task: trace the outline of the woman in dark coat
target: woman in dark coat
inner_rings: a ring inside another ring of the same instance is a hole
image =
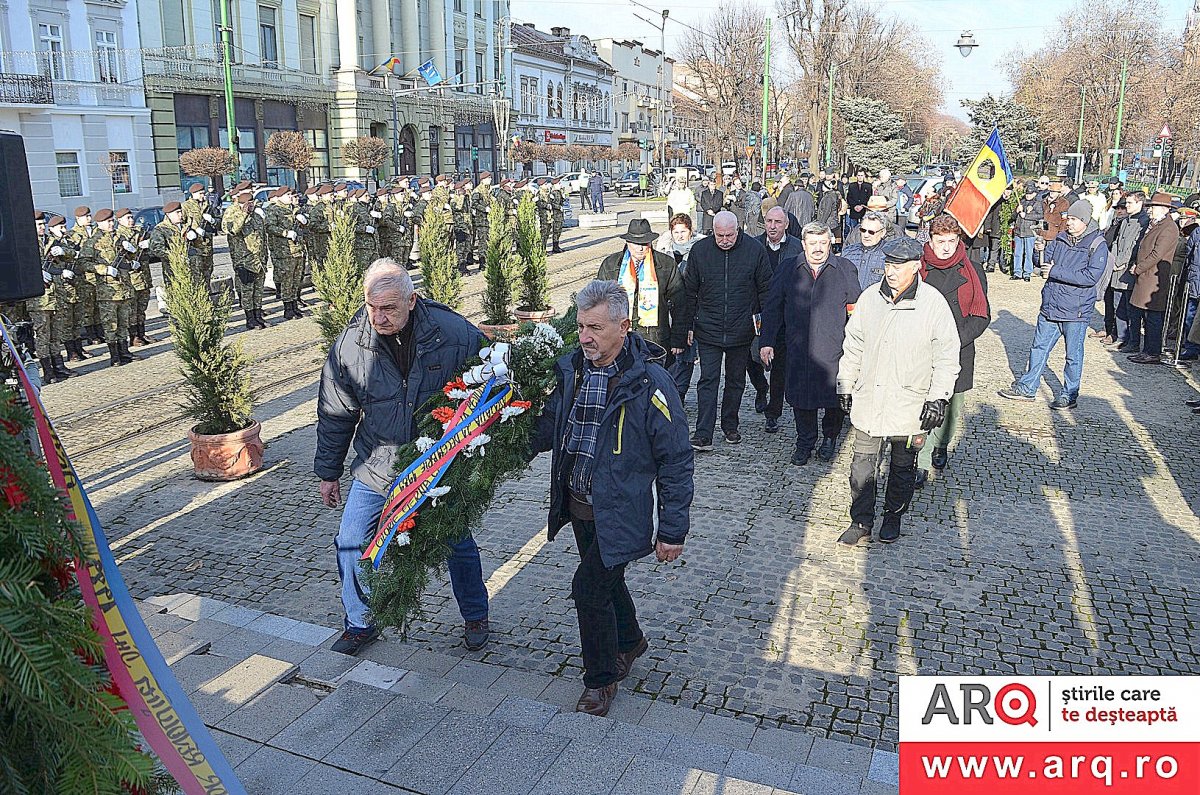
[[[823,439],[817,456],[827,461],[834,457],[836,440],[844,422],[844,414],[839,405],[836,384],[849,308],[857,301],[860,291],[857,269],[849,260],[831,254],[834,234],[826,225],[814,223],[806,225],[803,237],[804,256],[781,261],[775,271],[763,313],[761,351],[764,366],[769,366],[776,347],[785,347],[788,352],[786,367],[786,401],[792,406],[797,429],[797,439],[792,464],[806,465],[817,441],[817,410],[824,409],[822,424]]]
[[[988,301],[986,275],[980,265],[969,259],[959,223],[951,215],[943,214],[934,219],[929,228],[930,241],[924,245],[920,271],[922,280],[940,291],[949,306],[957,326],[960,340],[960,372],[943,423],[931,431],[919,455],[917,481],[918,487],[924,484],[930,467],[940,471],[948,465],[948,444],[953,435],[964,400],[963,395],[972,388],[975,356],[975,341],[990,324],[990,306]]]

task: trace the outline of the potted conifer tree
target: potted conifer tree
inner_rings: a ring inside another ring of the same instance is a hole
[[[515,313],[518,320],[540,322],[552,317],[555,313],[549,303],[549,290],[545,244],[541,236],[535,204],[531,196],[527,194],[520,199],[517,215],[517,250],[522,268],[519,305]]]
[[[260,437],[262,425],[251,417],[253,399],[249,371],[249,361],[239,341],[226,342],[224,337],[231,307],[231,295],[227,288],[213,300],[188,266],[186,242],[178,235],[172,241],[169,251],[172,278],[166,282],[171,312],[169,320],[174,349],[181,362],[185,395],[181,406],[195,423],[188,434],[195,473],[200,479],[225,481],[241,478],[261,469],[264,446]]]
[[[489,227],[488,243],[485,253],[485,288],[482,300],[485,321],[479,327],[490,340],[506,336],[517,330],[517,325],[513,313],[513,308],[518,269],[518,261],[512,252],[512,228],[505,205],[499,199],[492,199],[488,211]]]
[[[444,208],[448,207],[449,195],[445,189],[439,188],[434,190],[426,210],[419,230],[418,247],[423,285],[421,290],[429,298],[457,310],[461,303],[461,277],[452,243],[452,235],[449,225],[449,215]]]

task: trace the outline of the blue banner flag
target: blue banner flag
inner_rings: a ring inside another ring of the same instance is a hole
[[[443,79],[437,68],[434,64],[432,58],[424,63],[418,68],[418,72],[427,83],[431,87],[441,83]]]

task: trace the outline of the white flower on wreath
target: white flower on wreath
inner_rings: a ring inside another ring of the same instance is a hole
[[[449,493],[451,489],[449,486],[442,486],[429,489],[426,495],[430,498],[432,507],[437,507],[439,499]]]
[[[454,389],[446,393],[448,398],[452,400],[464,400],[470,397],[470,391],[459,389]]]
[[[410,544],[409,534],[406,532],[402,533],[398,533],[394,538],[393,543],[397,546],[402,546]]]
[[[501,412],[501,422],[504,422],[513,417],[518,416],[526,411],[527,409],[523,407],[509,405],[503,408]]]
[[[423,436],[414,441],[414,445],[419,453],[424,453],[431,449],[437,442],[432,437]]]
[[[481,434],[471,440],[463,451],[465,455],[470,456],[477,452],[482,458],[485,454],[485,445],[491,441],[490,435],[486,434]]]

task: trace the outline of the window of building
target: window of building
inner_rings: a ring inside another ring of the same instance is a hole
[[[163,42],[166,47],[181,47],[187,45],[184,8],[184,0],[160,0],[162,22]]]
[[[625,133],[630,132],[629,127],[629,114],[626,112],[621,112],[621,125],[620,132]]]
[[[58,177],[60,197],[65,198],[83,196],[82,177],[78,152],[56,152],[57,175]]]
[[[276,8],[260,5],[258,9],[260,40],[260,51],[262,67],[270,68],[279,68],[278,43],[276,20]]]
[[[482,52],[477,52],[475,62],[475,71],[476,93],[481,94],[485,93],[485,71],[486,53]]]
[[[475,0],[475,16],[479,18],[484,18],[484,0]]]
[[[429,145],[430,167],[430,175],[436,178],[440,173],[440,144],[442,129],[440,126],[434,125],[429,127]]]
[[[454,12],[463,12],[464,10],[463,0],[454,0]]]
[[[313,16],[300,14],[299,19],[300,59],[300,71],[310,74],[318,74],[316,51],[316,18]]]
[[[109,151],[109,169],[110,169],[113,193],[124,194],[132,193],[132,185],[131,172],[128,152],[122,151]]]
[[[309,170],[312,179],[317,181],[329,179],[331,175],[327,132],[323,129],[312,129],[303,131],[313,151],[312,165]]]
[[[557,88],[555,105],[556,117],[561,119],[564,118],[563,111],[563,85],[560,83]]]
[[[252,127],[237,127],[239,159],[239,179],[254,181],[259,180],[256,130]],[[217,145],[224,149],[229,147],[227,130],[223,125],[219,130]]]
[[[95,31],[95,44],[98,70],[97,71],[97,78],[100,82],[113,83],[120,82],[119,74],[117,41],[115,32],[109,31]]]
[[[56,80],[66,79],[64,57],[64,44],[62,26],[57,24],[41,23],[39,27],[39,46],[41,73],[46,77]]]
[[[460,48],[455,50],[455,64],[454,68],[455,72],[454,82],[459,86],[459,90],[462,90],[462,86],[469,80],[466,74],[465,55],[465,49]]]
[[[547,83],[546,108],[546,118],[554,118],[554,86],[552,82]]]

